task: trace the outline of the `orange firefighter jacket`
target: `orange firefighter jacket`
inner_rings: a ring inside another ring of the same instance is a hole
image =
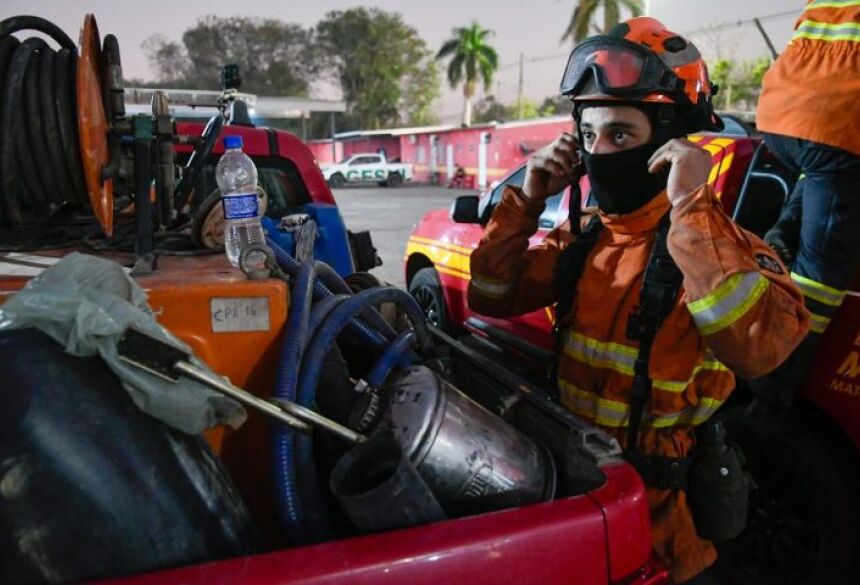
[[[759,238],[739,228],[725,215],[710,186],[703,186],[685,202],[672,209],[667,248],[684,276],[682,293],[654,339],[649,367],[654,389],[642,420],[640,443],[644,452],[684,458],[693,446],[692,427],[707,420],[726,399],[734,387],[734,373],[753,379],[774,370],[806,335],[810,322],[800,292],[775,254]],[[558,359],[558,384],[563,405],[606,431],[625,443],[634,364],[639,344],[626,338],[626,321],[639,300],[645,270],[660,220],[671,207],[665,192],[635,212],[621,216],[600,215],[605,228],[587,258],[570,314],[561,316],[564,326]],[[480,245],[472,254],[468,300],[472,310],[492,316],[508,317],[554,304],[558,297],[553,275],[560,253],[574,239],[567,223],[549,234],[539,247],[528,249],[528,239],[536,230],[544,204],[525,198],[517,188],[508,188],[493,214]],[[648,490],[656,552],[669,565],[674,581],[686,580],[713,563],[716,555],[711,544],[698,538],[682,491]]]
[[[860,156],[860,0],[811,0],[798,20],[791,41],[765,76],[756,116],[757,128],[766,132],[805,139],[840,148]]]

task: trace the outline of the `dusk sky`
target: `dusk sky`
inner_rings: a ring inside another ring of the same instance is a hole
[[[558,42],[576,2],[569,0],[504,0],[482,1],[456,0],[411,1],[383,0],[360,2],[345,0],[325,0],[276,2],[269,0],[212,0],[207,2],[188,0],[1,0],[0,18],[31,13],[51,20],[76,39],[86,13],[95,13],[102,35],[113,32],[120,41],[125,77],[150,79],[155,76],[140,47],[145,39],[157,33],[175,41],[203,15],[271,17],[311,27],[328,12],[358,6],[376,7],[401,13],[406,23],[415,27],[434,52],[450,34],[452,27],[466,24],[474,19],[496,32],[492,42],[499,52],[501,68],[490,90],[502,102],[514,101],[517,91],[517,62],[521,51],[525,59],[525,95],[538,102],[555,93],[570,44]],[[794,22],[806,0],[650,0],[650,13],[678,32],[691,35],[708,59],[722,57],[748,59],[767,54],[767,48],[756,29],[748,20],[754,17],[763,18],[763,25],[779,52],[790,37]],[[462,94],[446,87],[437,109],[443,123],[458,122],[462,107]],[[336,97],[330,88],[321,85],[314,88],[317,97]]]

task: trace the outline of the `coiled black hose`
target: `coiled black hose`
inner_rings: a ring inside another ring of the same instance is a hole
[[[84,182],[77,127],[76,85],[77,48],[71,39],[53,23],[35,16],[19,16],[0,21],[0,229],[24,228],[43,223],[59,209],[70,206],[81,208],[88,206],[88,196]],[[39,37],[25,38],[22,42],[13,35],[23,31],[36,31],[47,36],[59,46],[58,51]]]

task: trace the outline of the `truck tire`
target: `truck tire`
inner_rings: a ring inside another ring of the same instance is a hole
[[[344,186],[346,182],[344,176],[340,173],[336,173],[330,177],[328,181],[329,188],[340,188]]]
[[[856,559],[860,543],[860,507],[857,497],[860,481],[857,453],[835,424],[808,405],[805,412],[782,417],[776,415],[748,416],[743,407],[730,409],[720,416],[726,426],[729,437],[741,446],[747,458],[747,467],[759,487],[751,495],[747,529],[737,538],[720,546],[716,572],[724,582],[739,585],[810,585],[826,583],[836,585],[860,582],[860,563]]]
[[[447,315],[447,310],[440,280],[435,269],[430,266],[417,271],[408,285],[408,291],[419,304],[428,322],[445,332],[451,332],[452,326]]]
[[[388,186],[394,188],[401,186],[403,183],[403,176],[398,172],[392,172],[388,174],[387,184]]]

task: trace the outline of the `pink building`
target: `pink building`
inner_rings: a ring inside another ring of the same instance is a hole
[[[333,149],[331,140],[312,141],[308,145],[319,162],[323,164],[339,160],[358,152],[376,152],[383,150],[389,159],[413,164],[415,181],[445,183],[452,177],[458,167],[463,167],[472,184],[481,188],[502,177],[535,150],[549,143],[562,132],[572,129],[572,119],[568,116],[500,123],[492,123],[464,128],[448,126],[421,127],[345,133],[337,135]]]

